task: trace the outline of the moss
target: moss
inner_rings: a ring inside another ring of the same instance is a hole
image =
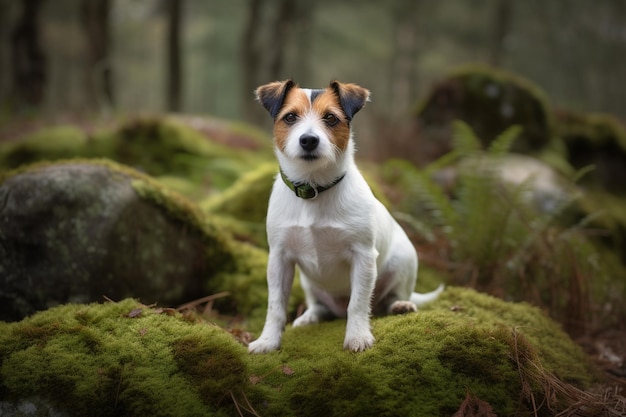
[[[76,301],[95,301],[105,294],[114,298],[140,296],[146,300],[178,304],[216,292],[229,291],[231,296],[217,304],[224,312],[249,314],[260,317],[267,300],[265,274],[268,253],[233,239],[226,223],[202,211],[191,201],[164,186],[149,176],[111,161],[101,160],[73,160],[63,162],[34,164],[5,174],[0,179],[1,194],[11,201],[11,210],[4,209],[0,250],[0,271],[10,272],[2,275],[6,284],[0,292],[3,306],[0,310],[1,317],[14,319],[19,309],[20,317],[59,302]],[[39,208],[19,208],[22,193],[29,203],[33,194],[28,190],[18,194],[14,187],[10,194],[2,184],[24,174],[38,183],[49,185],[34,188],[52,199],[53,212],[41,224],[41,212],[49,212],[49,205]],[[9,214],[19,212],[26,224],[33,224],[34,229],[16,228]],[[34,278],[39,282],[34,291],[31,287]],[[60,171],[66,183],[57,181]],[[28,257],[31,251],[37,262]],[[22,299],[29,305],[20,304]]]
[[[180,122],[166,118],[140,118],[132,120],[121,126],[114,132],[104,133],[98,143],[105,147],[95,151],[100,152],[117,161],[134,167],[155,176],[170,174],[182,176],[200,184],[209,181],[214,188],[222,189],[231,184],[247,166],[251,156],[246,150],[235,150],[210,140],[192,128]]]
[[[24,164],[39,160],[54,160],[68,158],[82,155],[87,144],[88,140],[87,136],[81,129],[71,126],[58,126],[45,129],[28,136],[21,141],[5,143],[0,145],[0,170],[14,168]]]
[[[237,239],[250,242],[259,247],[267,249],[267,242],[265,221],[270,193],[278,168],[276,163],[262,163],[257,168],[243,175],[241,179],[236,182],[224,192],[209,198],[199,204],[203,210],[219,216],[227,223]]]
[[[582,352],[561,329],[538,310],[525,304],[509,303],[465,289],[448,288],[440,300],[425,307],[417,314],[379,318],[373,321],[373,332],[377,340],[373,349],[356,355],[341,350],[345,327],[344,320],[302,328],[288,328],[284,336],[282,351],[268,355],[250,357],[252,377],[259,389],[255,403],[266,403],[266,408],[256,408],[261,415],[326,415],[385,415],[392,409],[394,415],[452,415],[458,408],[468,391],[492,405],[498,415],[524,415],[532,409],[522,394],[522,384],[515,356],[516,349],[525,349],[520,340],[526,340],[546,370],[580,386],[585,386],[591,382],[590,369]],[[542,395],[540,388],[535,387],[537,399]]]
[[[578,170],[592,165],[594,169],[581,179],[583,185],[597,189],[603,189],[622,195],[626,194],[626,188],[621,180],[616,182],[615,178],[623,178],[626,174],[625,162],[626,158],[626,128],[616,119],[610,115],[598,114],[587,114],[570,111],[557,111],[556,116],[555,135],[563,140],[570,163]]]
[[[524,131],[514,147],[515,151],[534,152],[548,145],[551,138],[552,121],[545,94],[529,81],[512,73],[482,65],[467,65],[451,71],[447,78],[435,86],[431,92],[416,108],[416,114],[421,124],[421,136],[435,140],[443,132],[450,147],[450,123],[456,119],[464,120],[487,145],[509,127],[515,125],[521,126]]]
[[[22,140],[4,145],[0,148],[0,169],[12,169],[22,165],[44,160],[54,160],[77,157],[86,158],[107,158],[130,166],[154,176],[174,175],[182,177],[204,189],[224,189],[262,159],[271,160],[271,152],[261,146],[234,148],[218,141],[222,136],[239,137],[242,142],[256,144],[261,142],[260,138],[252,134],[253,128],[246,129],[243,124],[220,123],[219,128],[210,130],[216,139],[190,126],[191,122],[170,117],[144,117],[131,119],[112,129],[97,131],[89,135],[77,128],[64,126],[44,129]]]
[[[166,187],[175,191],[193,201],[199,201],[201,200],[214,191],[209,184],[204,184],[190,180],[186,177],[174,175],[163,175],[163,176],[154,177],[158,182]]]
[[[507,303],[466,289],[448,288],[438,301],[429,305],[416,314],[373,319],[373,332],[377,340],[373,348],[358,355],[342,350],[345,319],[301,328],[287,328],[280,351],[265,355],[250,355],[225,331],[203,322],[185,320],[183,316],[167,310],[146,307],[132,300],[101,305],[65,305],[35,315],[18,323],[0,325],[0,402],[39,396],[73,415],[135,415],[147,413],[157,416],[233,415],[236,407],[252,409],[261,416],[356,415],[364,416],[393,414],[447,416],[458,410],[468,392],[489,403],[498,415],[526,415],[533,410],[523,389],[520,371],[525,368],[544,367],[531,388],[538,405],[543,399],[542,385],[552,374],[582,387],[590,384],[591,375],[583,354],[559,328],[536,309],[524,304]],[[537,416],[556,412],[569,404],[552,402],[550,411],[544,404]]]
[[[231,296],[216,303],[216,306],[226,312],[232,313],[236,312],[250,315],[253,319],[262,316],[261,309],[265,307],[267,298],[266,287],[267,252],[246,243],[233,240],[228,223],[210,215],[206,215],[196,204],[167,188],[151,177],[123,167],[113,164],[134,177],[132,184],[138,195],[162,208],[170,216],[197,231],[204,237],[206,257],[210,272],[205,278],[204,288],[208,293],[224,291],[228,291]]]
[[[157,310],[151,310],[131,299],[120,303],[100,305],[67,305],[38,314],[19,323],[2,325],[0,356],[2,360],[2,383],[4,399],[37,396],[47,398],[59,409],[64,409],[74,415],[109,416],[130,416],[147,414],[157,416],[201,416],[221,411],[228,415],[235,411],[229,392],[240,392],[246,382],[244,352],[222,329],[209,325],[194,325],[182,320],[180,314],[171,316]],[[38,340],[32,338],[39,327],[55,330]],[[223,376],[218,387],[207,388],[207,382]]]
[[[278,171],[278,167],[276,163],[262,163],[255,169],[243,175],[241,179],[228,189],[216,196],[208,199],[200,204],[204,209],[211,212],[228,215],[240,220],[256,223],[265,223],[269,197],[274,180]]]

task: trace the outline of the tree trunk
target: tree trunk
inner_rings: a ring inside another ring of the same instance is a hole
[[[110,18],[111,0],[83,0],[81,6],[81,15],[83,26],[87,40],[87,49],[86,53],[87,59],[85,77],[85,92],[88,108],[97,109],[103,105],[114,106],[114,93],[112,71],[110,60]]]
[[[263,115],[258,104],[254,102],[252,93],[258,85],[259,81],[256,77],[260,70],[260,54],[257,42],[261,26],[261,13],[264,0],[250,0],[248,10],[248,16],[245,31],[243,35],[242,42],[243,83],[243,94],[242,98],[243,102],[244,116],[247,121],[254,123],[260,122]]]
[[[398,4],[395,9],[393,54],[391,58],[390,96],[390,109],[393,116],[405,114],[416,99],[417,91],[417,78],[418,42],[419,33],[418,28],[418,17],[419,0],[408,0]]]
[[[312,35],[315,25],[315,10],[317,3],[315,0],[298,1],[295,14],[292,32],[296,43],[295,62],[293,65],[294,73],[297,74],[297,81],[302,85],[311,85],[318,80],[314,79],[311,62],[312,62],[311,48],[312,46]]]
[[[497,67],[502,65],[506,39],[510,31],[511,21],[513,9],[513,2],[510,0],[498,0],[495,11],[491,50],[489,60],[490,64]]]
[[[167,0],[168,25],[167,38],[167,49],[168,53],[167,64],[167,107],[168,111],[177,112],[181,111],[182,103],[182,86],[183,82],[182,67],[181,39],[182,27],[182,12],[183,0]]]
[[[11,59],[13,86],[12,97],[17,110],[29,109],[39,107],[43,101],[47,77],[46,70],[46,59],[40,43],[40,27],[38,21],[42,0],[22,0],[22,13],[16,26],[11,35]]]
[[[279,0],[278,11],[274,25],[268,50],[270,51],[269,74],[271,80],[276,80],[284,78],[286,74],[283,74],[286,43],[289,37],[293,20],[295,16],[295,7],[296,1],[292,0]]]

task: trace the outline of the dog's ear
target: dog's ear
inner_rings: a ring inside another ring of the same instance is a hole
[[[329,84],[331,88],[338,97],[341,106],[349,121],[363,107],[367,101],[369,101],[370,93],[368,90],[355,84],[347,84],[336,81],[333,81]]]
[[[258,87],[255,91],[256,98],[267,110],[274,119],[275,119],[283,105],[286,96],[290,89],[297,85],[290,79],[283,81],[277,81]]]

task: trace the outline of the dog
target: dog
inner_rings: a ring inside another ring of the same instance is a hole
[[[403,230],[380,201],[376,199],[355,163],[351,124],[353,116],[369,101],[370,91],[355,84],[334,81],[325,89],[302,89],[290,79],[261,86],[255,90],[256,97],[273,118],[274,146],[280,169],[272,188],[266,222],[270,250],[267,270],[268,304],[266,320],[260,337],[248,345],[249,353],[264,353],[279,349],[287,319],[287,305],[297,265],[306,300],[307,310],[293,322],[293,327],[308,325],[336,317],[348,317],[343,348],[354,352],[365,351],[376,342],[370,328],[370,316],[414,312],[418,305],[434,300],[443,290],[443,286],[426,294],[413,293],[417,276],[418,258],[413,245]]]

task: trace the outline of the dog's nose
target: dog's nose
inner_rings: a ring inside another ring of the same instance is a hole
[[[318,146],[319,142],[319,138],[316,136],[308,134],[305,134],[300,137],[300,145],[304,150],[309,152],[312,151]]]

